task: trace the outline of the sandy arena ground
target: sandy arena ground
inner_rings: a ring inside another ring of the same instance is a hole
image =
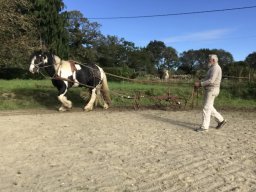
[[[97,192],[158,192],[163,191],[178,192],[217,192],[231,191],[240,192],[256,192],[256,112],[243,112],[221,111],[229,123],[221,130],[212,129],[206,133],[198,133],[193,130],[200,125],[201,117],[200,111],[170,111],[152,110],[124,111],[99,109],[88,113],[77,110],[72,112],[60,113],[53,111],[26,111],[0,112],[0,192],[7,192]],[[217,126],[212,119],[212,127]]]

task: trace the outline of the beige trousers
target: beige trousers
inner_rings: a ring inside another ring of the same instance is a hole
[[[204,98],[203,115],[203,121],[201,127],[201,128],[205,129],[209,129],[211,117],[212,115],[218,123],[223,121],[224,120],[222,116],[214,107],[214,101],[216,97],[217,97],[219,93],[219,89],[215,89],[213,90],[206,90],[205,93]]]

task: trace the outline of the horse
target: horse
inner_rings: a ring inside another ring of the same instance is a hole
[[[97,97],[101,94],[103,101],[103,108],[108,109],[111,103],[108,84],[106,75],[102,68],[95,64],[82,64],[72,61],[63,60],[59,57],[49,52],[35,51],[31,56],[29,70],[32,74],[40,72],[40,69],[44,69],[46,73],[51,77],[52,83],[58,90],[58,100],[62,103],[58,110],[61,111],[66,111],[72,108],[72,102],[65,96],[70,87],[85,87],[89,88],[90,97],[89,102],[85,105],[84,110],[89,111],[93,110],[94,105]]]
[[[166,81],[169,79],[169,73],[167,69],[163,69],[159,70],[159,76],[161,80]]]

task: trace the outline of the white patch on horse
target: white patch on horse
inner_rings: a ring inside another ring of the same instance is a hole
[[[48,57],[46,57],[43,61],[44,63],[48,63]]]
[[[33,74],[34,74],[34,70],[35,66],[34,62],[36,58],[36,56],[34,56],[31,61],[30,68],[29,66],[29,71]]]
[[[81,70],[81,66],[79,64],[75,64],[75,66],[77,70]]]

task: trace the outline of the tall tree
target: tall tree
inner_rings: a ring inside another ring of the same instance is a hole
[[[102,37],[102,35],[99,29],[100,25],[96,22],[91,22],[86,18],[85,18],[81,12],[77,11],[71,11],[69,12],[68,13],[68,20],[69,24],[68,28],[69,34],[69,42],[70,52],[69,56],[74,59],[76,59],[84,62],[88,62],[95,61],[97,58],[97,54],[96,47]]]
[[[249,68],[249,72],[250,78],[254,78],[255,79],[256,77],[254,77],[255,72],[256,68],[256,52],[254,52],[252,53],[247,56],[245,60],[246,64],[248,64]]]
[[[201,63],[200,60],[206,61],[208,60],[204,58],[205,56],[202,57],[205,59],[200,59],[199,54],[200,56],[199,51],[193,50],[187,50],[189,51],[185,51],[182,53],[180,55],[179,61],[180,61],[179,65],[178,70],[180,73],[189,74],[195,74],[195,72],[198,68],[199,69],[201,68],[199,67]]]
[[[31,52],[37,45],[37,32],[35,24],[35,20],[33,16],[30,11],[32,6],[31,0],[11,0],[13,1],[5,0],[0,0],[0,42],[1,40],[0,47],[0,67],[15,67],[28,68],[25,65],[29,56]]]
[[[99,62],[100,62],[102,66],[113,67],[128,67],[129,65],[129,55],[135,48],[133,43],[127,41],[123,38],[121,38],[121,39],[116,36],[112,36],[108,35],[107,37],[103,37],[100,41],[100,45],[97,45],[97,49],[99,56]]]
[[[164,63],[163,67],[167,69],[172,69],[177,67],[178,65],[178,56],[177,52],[174,48],[170,47],[166,47],[166,48],[163,55]]]
[[[42,42],[45,47],[61,57],[67,57],[68,55],[68,33],[66,28],[68,24],[67,21],[67,12],[62,12],[64,8],[64,4],[62,0],[30,0],[33,4],[33,10],[32,10],[37,19],[37,28],[40,34],[40,37]]]
[[[153,62],[152,61],[150,56],[145,48],[141,48],[143,49],[137,49],[131,52],[129,58],[129,67],[133,69],[138,73],[145,73],[154,74],[156,73],[156,69]]]
[[[152,61],[157,69],[159,70],[164,63],[164,59],[163,61],[165,50],[166,52],[166,46],[163,41],[158,41],[154,40],[156,41],[150,41],[150,43],[146,46],[146,50],[148,51],[151,56]]]

